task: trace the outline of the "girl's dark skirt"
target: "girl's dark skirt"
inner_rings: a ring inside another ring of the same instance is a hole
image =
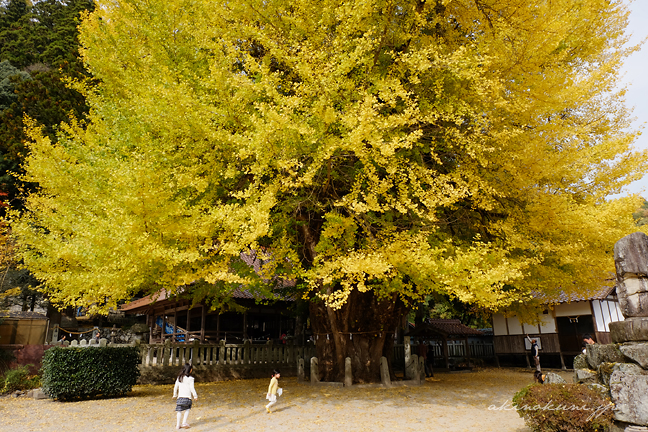
[[[188,410],[192,408],[192,400],[188,398],[179,397],[177,399],[175,411],[183,411]]]

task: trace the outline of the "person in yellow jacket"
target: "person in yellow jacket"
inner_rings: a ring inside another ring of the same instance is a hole
[[[266,406],[266,411],[271,414],[270,407],[276,403],[277,399],[277,395],[281,395],[282,389],[278,387],[278,381],[280,377],[280,370],[273,370],[272,376],[266,397],[266,399],[270,401]]]

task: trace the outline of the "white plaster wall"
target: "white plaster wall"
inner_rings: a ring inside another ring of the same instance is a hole
[[[590,315],[592,314],[589,303],[588,301],[578,301],[580,302],[567,303],[556,305],[554,312],[555,317],[563,317],[585,315]]]
[[[520,335],[525,334],[525,333],[519,320],[517,317],[514,316],[512,317],[507,318],[509,333],[509,335]]]
[[[552,333],[556,333],[556,328],[555,319],[550,310],[549,313],[540,315],[541,320],[540,327],[542,334]]]
[[[508,335],[506,323],[506,318],[501,314],[497,313],[493,315],[493,332],[494,336]]]
[[[538,325],[534,325],[526,324],[527,323],[523,324],[523,329],[525,334],[538,334],[539,328],[538,330]]]
[[[605,302],[601,302],[597,300],[592,300],[592,309],[594,313],[594,319],[597,331],[609,331],[609,327],[606,326],[606,320],[609,325],[610,315],[609,310]]]

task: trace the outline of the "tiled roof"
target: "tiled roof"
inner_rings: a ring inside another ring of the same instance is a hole
[[[169,299],[173,299],[173,296],[168,296],[166,290],[163,290],[157,293],[130,302],[121,306],[120,310],[124,312],[132,311],[137,309],[144,308],[157,302],[161,302]],[[231,294],[232,298],[237,299],[257,299],[250,291],[240,287],[235,289]],[[277,300],[294,301],[293,298],[282,297]]]
[[[32,319],[48,319],[46,316],[37,312],[27,311],[8,311],[0,313],[0,317],[7,318]]]
[[[450,335],[478,335],[480,336],[484,334],[480,331],[467,326],[461,323],[459,319],[432,319],[428,321],[430,326],[444,331]]]
[[[158,293],[150,295],[123,305],[120,308],[121,311],[130,311],[142,308],[157,302],[167,300],[169,297],[164,289]],[[254,269],[256,273],[260,273],[264,260],[258,256],[256,251],[252,251],[248,253],[241,253],[240,256],[241,260]],[[236,299],[253,299],[257,298],[249,290],[239,287],[232,292],[231,296]],[[295,286],[295,280],[279,280],[277,284],[280,288],[290,287]],[[278,300],[293,301],[296,299],[289,297],[283,297]],[[177,291],[182,293],[182,288]]]
[[[127,311],[136,309],[147,306],[154,303],[158,301],[162,301],[167,299],[167,293],[164,289],[161,291],[130,302],[123,305],[118,308],[122,311]]]
[[[605,298],[615,291],[616,286],[605,286],[588,293],[573,293],[569,295],[562,291],[556,296],[550,296],[536,291],[532,292],[533,297],[542,301],[546,304],[554,304],[567,303],[581,301],[601,300]]]
[[[440,334],[448,336],[484,336],[484,333],[479,330],[471,328],[461,323],[459,319],[431,319],[425,323],[409,331],[407,335],[414,336],[419,336],[428,335],[432,333],[436,334]]]

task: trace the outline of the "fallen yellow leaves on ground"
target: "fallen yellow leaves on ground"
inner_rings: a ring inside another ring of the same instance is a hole
[[[288,430],[311,431],[333,430],[348,431],[416,431],[433,426],[435,431],[528,431],[515,411],[489,410],[490,405],[500,406],[511,399],[516,391],[533,380],[531,371],[507,369],[483,369],[468,373],[438,373],[420,386],[402,386],[391,388],[369,388],[313,387],[294,378],[282,377],[280,382],[285,392],[280,398],[272,415],[267,415],[264,408],[267,379],[205,383],[197,383],[196,388],[199,398],[188,416],[193,431]],[[118,431],[156,432],[173,429],[175,424],[174,402],[171,385],[137,385],[128,397],[65,403],[53,401],[6,397],[0,402],[0,430],[27,432],[59,432],[63,429],[77,431],[109,432]]]

